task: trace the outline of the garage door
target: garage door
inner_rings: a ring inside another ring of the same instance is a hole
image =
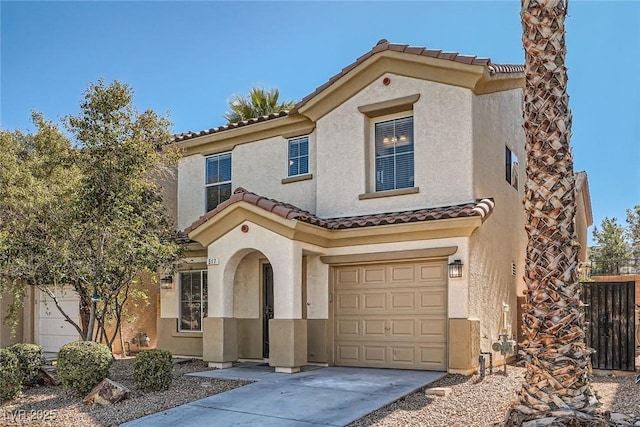
[[[36,342],[43,347],[44,351],[49,352],[58,352],[60,347],[65,344],[80,339],[77,330],[70,324],[66,320],[60,312],[51,298],[43,292],[39,290],[39,298],[37,302],[37,307],[39,316],[38,331],[36,338]],[[67,315],[78,324],[79,321],[79,298],[76,292],[71,289],[63,291],[58,289],[54,292],[59,303]]]
[[[436,370],[446,371],[447,365],[447,286],[446,275],[447,269],[445,260],[425,262],[393,263],[334,267],[334,361],[336,365],[349,366]]]

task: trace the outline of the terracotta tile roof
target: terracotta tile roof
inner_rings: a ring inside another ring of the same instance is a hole
[[[324,219],[293,205],[257,195],[242,188],[238,188],[230,198],[191,224],[184,232],[189,233],[208,221],[229,206],[242,201],[249,203],[286,219],[293,219],[331,230],[335,230],[404,223],[409,223],[454,218],[479,217],[484,221],[491,213],[495,205],[493,199],[487,198],[475,202],[452,206],[421,209],[408,211]]]
[[[305,105],[308,101],[372,56],[377,53],[385,51],[396,51],[416,55],[448,60],[465,64],[485,66],[490,75],[501,74],[520,73],[524,73],[524,65],[510,64],[493,64],[489,58],[479,58],[476,56],[461,55],[456,52],[444,52],[441,50],[432,50],[425,47],[420,47],[390,43],[386,40],[382,39],[368,52],[356,59],[355,62],[345,67],[337,74],[333,76],[325,83],[317,88],[295,105],[293,111],[297,111],[301,107]],[[173,142],[180,142],[197,137],[216,133],[286,116],[288,115],[289,111],[282,111],[282,112],[250,119],[233,124],[229,124],[197,132],[188,131],[180,134],[173,135]]]
[[[201,136],[212,134],[253,124],[286,116],[288,115],[288,111],[282,111],[280,112],[241,121],[237,123],[228,124],[214,128],[197,132],[189,131],[173,135],[173,142],[179,142]]]
[[[524,65],[493,64],[489,58],[479,58],[476,56],[461,55],[456,52],[444,52],[441,50],[432,50],[425,47],[417,47],[390,43],[385,39],[381,39],[373,49],[361,56],[353,63],[346,67],[339,73],[330,78],[326,83],[320,86],[313,92],[301,100],[293,109],[296,110],[303,106],[310,100],[340,78],[375,54],[384,51],[395,51],[441,59],[472,65],[478,65],[485,66],[490,75],[505,73],[524,73]]]

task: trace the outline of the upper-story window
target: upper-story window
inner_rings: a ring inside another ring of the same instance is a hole
[[[375,123],[375,176],[376,180],[375,191],[383,191],[414,187],[414,148],[413,125],[413,116],[408,116]]]
[[[213,209],[218,205],[231,197],[232,165],[232,157],[231,153],[227,153],[206,157],[205,194],[206,192],[206,206],[207,212]]]
[[[507,147],[505,147],[505,163],[506,181],[511,185],[517,190],[518,189],[519,175],[518,170],[519,166],[517,156]]]
[[[307,174],[309,173],[309,136],[304,136],[302,137],[294,138],[288,140],[288,177]]]
[[[207,271],[191,271],[180,273],[180,292],[179,296],[180,312],[180,317],[179,330],[187,332],[198,332],[202,331],[202,324],[203,318],[207,317],[208,305],[207,278]]]

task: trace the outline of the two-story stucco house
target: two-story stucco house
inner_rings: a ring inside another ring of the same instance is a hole
[[[168,190],[175,199],[177,223],[190,239],[189,251],[172,275],[173,283],[162,290],[157,346],[181,354],[196,355],[222,369],[239,360],[266,360],[280,372],[295,372],[305,364],[422,369],[469,373],[477,367],[479,351],[488,351],[501,332],[516,336],[516,295],[521,288],[526,240],[523,214],[524,136],[522,128],[523,66],[492,64],[491,60],[381,42],[298,103],[292,111],[174,137],[185,153],[178,167],[177,184]]]

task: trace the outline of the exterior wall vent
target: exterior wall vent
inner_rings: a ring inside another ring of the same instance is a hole
[[[516,276],[517,268],[516,269],[516,264],[514,263],[512,263],[511,270],[512,276]]]

